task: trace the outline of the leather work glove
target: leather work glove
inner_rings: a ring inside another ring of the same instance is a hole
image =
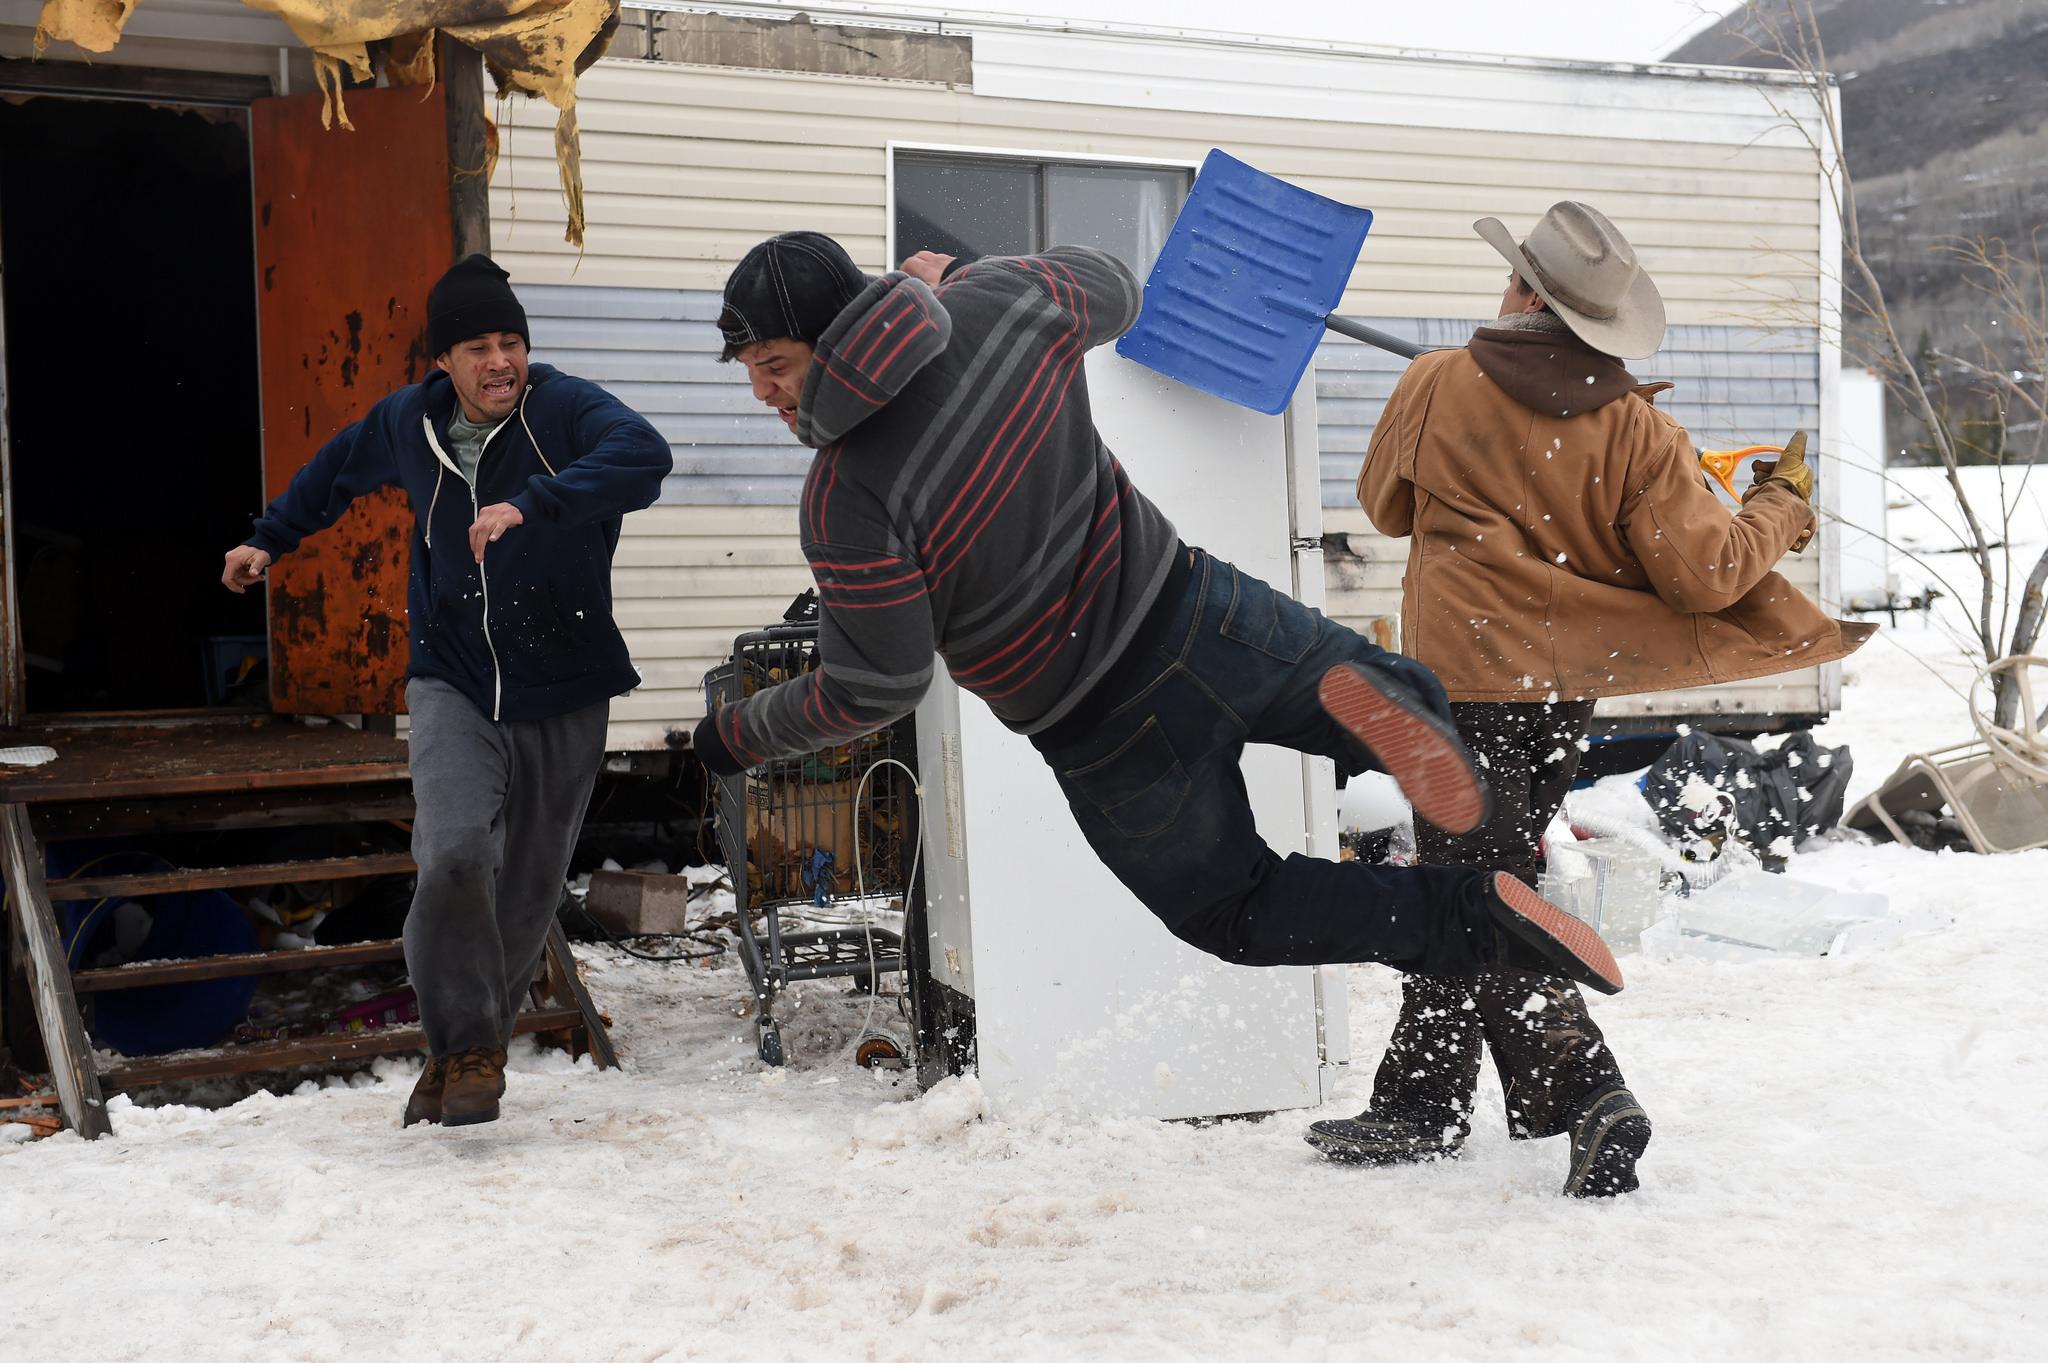
[[[1798,431],[1788,440],[1780,458],[1773,460],[1758,459],[1752,466],[1753,485],[1742,499],[1745,503],[1764,486],[1772,482],[1782,483],[1811,505],[1815,484],[1813,469],[1805,462],[1806,432]]]
[[[1752,466],[1752,486],[1742,497],[1745,504],[1767,484],[1778,483],[1792,490],[1811,508],[1815,487],[1815,473],[1805,459],[1806,433],[1798,430],[1785,444],[1782,455],[1776,460],[1758,460]],[[1792,552],[1802,552],[1813,539],[1814,526],[1810,524],[1791,545]]]

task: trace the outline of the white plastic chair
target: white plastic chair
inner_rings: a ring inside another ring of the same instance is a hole
[[[2033,683],[2036,669],[2048,680],[2048,657],[2014,655],[1984,668],[1971,689],[1971,703],[1978,733],[1976,740],[1909,756],[1880,787],[1846,814],[1842,824],[1852,830],[1911,843],[1900,816],[1912,813],[1952,816],[1972,847],[1978,853],[2014,852],[2048,845],[2048,731],[2043,728]],[[1998,727],[1977,702],[1982,685],[2002,670],[2013,673],[2017,685],[2019,718],[2016,727]]]

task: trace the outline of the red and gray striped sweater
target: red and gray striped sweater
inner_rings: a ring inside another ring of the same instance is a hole
[[[872,281],[821,337],[799,401],[796,436],[817,451],[802,494],[800,535],[821,599],[820,668],[720,710],[716,726],[733,753],[748,763],[815,750],[874,731],[912,711],[930,683],[936,656],[1011,729],[1030,734],[1066,715],[1119,657],[1168,577],[1178,535],[1163,513],[1134,488],[1094,428],[1082,364],[1083,353],[1120,335],[1138,316],[1140,287],[1125,265],[1093,248],[1061,247],[1033,257],[985,258],[954,271],[936,290],[896,272]]]

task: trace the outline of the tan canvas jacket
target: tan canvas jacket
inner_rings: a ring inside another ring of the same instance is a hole
[[[1380,418],[1358,481],[1359,501],[1382,534],[1411,537],[1402,606],[1403,649],[1438,673],[1453,701],[1541,701],[1648,692],[1762,676],[1841,658],[1863,643],[1875,627],[1835,621],[1771,568],[1813,519],[1807,504],[1783,485],[1770,485],[1733,512],[1709,489],[1686,431],[1648,400],[1664,384],[1639,389],[1627,371],[1566,335],[1487,327],[1465,348],[1424,354],[1403,375]]]

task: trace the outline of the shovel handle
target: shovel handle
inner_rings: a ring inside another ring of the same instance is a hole
[[[1328,330],[1411,360],[1435,348],[1407,341],[1350,319],[1332,315],[1323,319]]]

